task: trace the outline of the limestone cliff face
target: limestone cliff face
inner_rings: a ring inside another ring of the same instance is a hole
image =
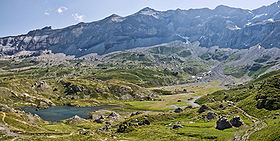
[[[175,40],[190,41],[199,41],[201,45],[206,47],[217,46],[231,48],[247,48],[259,44],[265,48],[280,47],[279,37],[280,31],[280,1],[271,5],[254,10],[246,10],[224,6],[219,6],[213,10],[205,8],[201,9],[158,11],[149,8],[145,8],[134,14],[126,17],[121,17],[117,15],[112,15],[102,20],[90,23],[82,23],[61,29],[51,29],[51,27],[46,27],[42,29],[31,31],[24,35],[15,36],[0,38],[0,50],[2,55],[11,55],[23,50],[32,51],[49,49],[56,53],[64,53],[68,55],[82,56],[91,53],[106,54],[114,51],[118,51],[170,42]]]

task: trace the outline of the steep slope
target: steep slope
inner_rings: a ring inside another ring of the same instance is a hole
[[[223,48],[247,48],[259,44],[266,48],[279,47],[279,20],[280,16],[279,11],[279,1],[271,5],[254,10],[246,10],[224,6],[219,6],[213,10],[205,8],[201,9],[159,11],[149,8],[145,8],[134,14],[126,17],[121,17],[117,15],[112,15],[102,20],[90,23],[81,23],[62,29],[51,29],[51,27],[46,27],[42,29],[31,31],[27,34],[23,35],[0,38],[0,47],[2,55],[11,55],[24,50],[31,51],[46,50],[51,50],[56,53],[63,53],[70,55],[82,56],[91,53],[105,54],[115,51],[127,50],[132,48],[149,46],[177,40],[188,41],[199,41],[203,46],[208,47],[217,45]]]

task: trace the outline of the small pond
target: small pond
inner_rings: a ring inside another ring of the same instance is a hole
[[[24,107],[20,109],[24,111],[27,113],[35,114],[39,116],[44,120],[49,121],[58,121],[67,119],[72,117],[76,115],[82,118],[87,119],[91,118],[91,114],[90,113],[98,110],[107,108],[111,107],[115,107],[114,106],[108,105],[101,105],[101,106],[83,107],[62,106],[53,106],[46,109],[38,109],[35,107]]]

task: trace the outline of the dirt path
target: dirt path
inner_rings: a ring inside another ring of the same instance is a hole
[[[234,105],[233,107],[235,107],[237,109],[243,113],[241,114],[243,114],[251,119],[254,123],[252,127],[244,131],[241,132],[245,132],[244,135],[240,136],[236,135],[236,134],[234,135],[235,137],[234,141],[248,141],[250,136],[254,133],[268,126],[267,125],[266,123],[262,121],[257,118],[250,115],[246,112],[240,108]]]
[[[10,131],[9,125],[5,122],[6,114],[5,112],[2,112],[3,116],[2,119],[2,123],[3,121],[4,125],[0,125],[2,132],[4,132],[7,136],[11,136],[16,138],[12,139],[13,140],[19,139],[17,138],[21,136],[20,135],[16,133]]]

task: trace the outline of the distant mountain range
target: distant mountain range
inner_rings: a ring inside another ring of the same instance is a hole
[[[0,51],[2,55],[12,55],[21,51],[35,51],[50,50],[55,53],[63,53],[67,55],[74,55],[78,57],[92,53],[105,54],[116,51],[120,51],[140,47],[150,46],[180,40],[186,42],[198,41],[205,47],[218,46],[222,48],[245,49],[256,45],[260,45],[265,48],[280,48],[280,1],[279,1],[268,6],[264,6],[254,10],[248,10],[230,7],[221,5],[212,10],[207,8],[199,9],[158,11],[147,7],[132,15],[126,17],[122,17],[114,14],[102,20],[89,23],[81,23],[61,29],[53,29],[50,27],[45,27],[41,29],[31,31],[23,35],[0,38]]]

